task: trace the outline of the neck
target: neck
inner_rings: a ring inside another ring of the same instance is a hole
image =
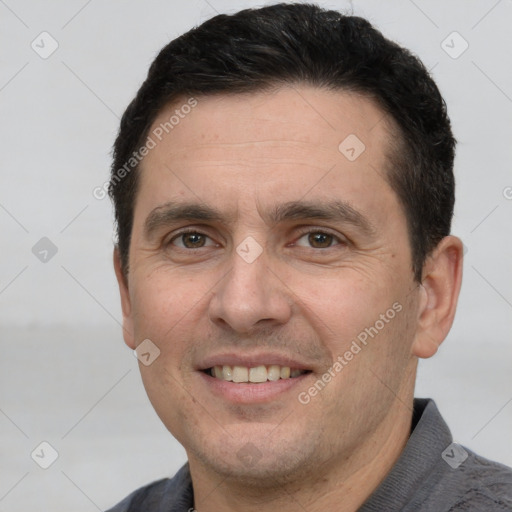
[[[411,390],[410,396],[395,400],[386,417],[377,430],[370,436],[347,458],[340,456],[325,462],[322,467],[312,467],[309,475],[282,486],[250,487],[231,478],[224,478],[217,474],[213,474],[192,457],[189,457],[190,469],[194,487],[195,509],[199,512],[227,512],[243,510],[249,512],[264,512],[269,511],[291,512],[301,508],[313,512],[337,509],[344,512],[356,511],[380,484],[396,462],[404,448],[410,434],[413,398]]]

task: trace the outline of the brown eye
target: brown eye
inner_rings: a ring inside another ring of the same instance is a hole
[[[201,248],[207,246],[207,242],[209,239],[209,237],[201,233],[193,231],[188,232],[183,232],[177,235],[171,239],[170,244],[185,249],[192,249]],[[211,243],[208,245],[212,245]]]
[[[317,249],[326,249],[340,244],[339,238],[329,233],[320,231],[311,231],[305,233],[297,240],[296,244],[300,246],[305,247]]]
[[[310,233],[308,236],[308,241],[312,247],[319,248],[327,248],[331,246],[334,238],[332,235],[325,233]]]
[[[204,246],[205,241],[204,236],[198,233],[189,233],[182,235],[182,240],[185,246],[189,248],[196,248]]]

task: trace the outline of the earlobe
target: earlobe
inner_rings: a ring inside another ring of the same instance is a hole
[[[121,259],[119,251],[115,246],[113,254],[113,260],[115,272],[119,288],[123,318],[123,337],[127,346],[134,350],[135,348],[135,341],[133,320],[131,303],[128,285],[128,276],[125,276],[122,269]]]
[[[462,243],[459,238],[452,236],[447,236],[436,247],[425,263],[422,282],[420,286],[420,294],[418,306],[417,332],[412,347],[412,352],[416,357],[428,358],[434,355],[446,337],[453,323],[462,279],[462,262],[463,258]]]

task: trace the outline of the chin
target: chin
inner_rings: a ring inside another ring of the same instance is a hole
[[[195,461],[212,472],[233,483],[245,486],[259,488],[276,488],[300,479],[309,472],[312,463],[320,463],[320,450],[310,437],[304,440],[282,439],[277,435],[274,439],[279,440],[279,446],[268,437],[260,437],[252,436],[252,440],[237,440],[226,435],[223,439],[215,439],[215,445],[208,448],[204,443],[187,452],[189,456],[189,461]]]

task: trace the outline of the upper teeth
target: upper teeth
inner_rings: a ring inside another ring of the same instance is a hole
[[[211,375],[219,379],[241,383],[245,382],[258,383],[269,381],[276,381],[280,379],[285,379],[297,377],[304,373],[304,370],[296,369],[290,369],[290,367],[275,365],[250,367],[225,365],[223,366],[214,366],[211,370]]]

